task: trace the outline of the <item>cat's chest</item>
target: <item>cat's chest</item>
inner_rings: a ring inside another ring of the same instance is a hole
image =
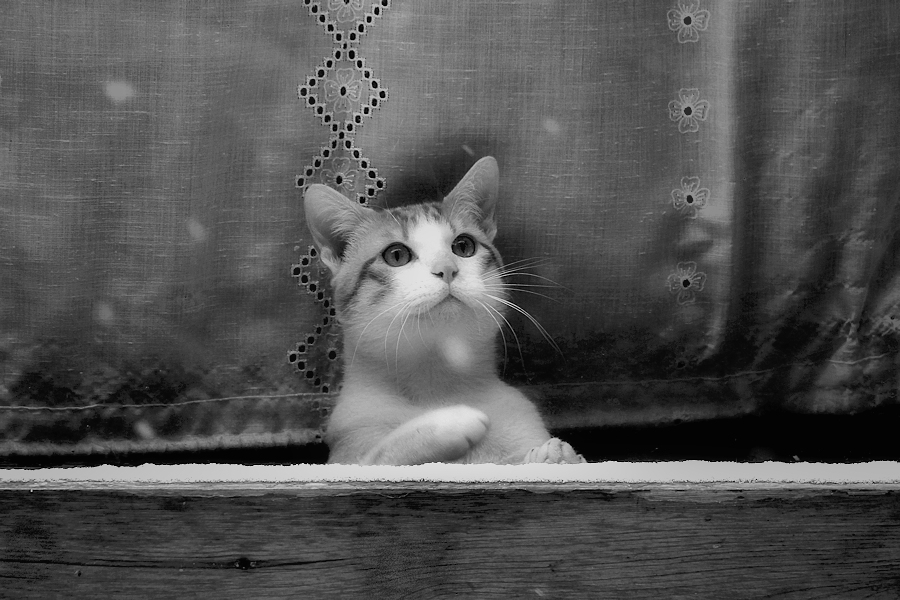
[[[515,408],[524,398],[520,392],[496,379],[496,381],[486,382],[479,385],[464,386],[438,385],[430,389],[431,395],[407,399],[410,405],[416,407],[416,412],[460,404],[464,404],[483,411],[490,417],[492,415],[506,419],[511,415],[507,413],[515,412]]]

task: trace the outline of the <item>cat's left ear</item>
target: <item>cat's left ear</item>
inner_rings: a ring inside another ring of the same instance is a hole
[[[442,200],[451,215],[458,211],[474,213],[490,242],[496,235],[497,228],[494,214],[499,190],[499,171],[497,163],[493,157],[488,156],[482,158],[473,165],[449,194]]]

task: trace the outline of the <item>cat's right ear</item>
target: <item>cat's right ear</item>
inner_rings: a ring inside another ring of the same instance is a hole
[[[322,184],[311,184],[307,189],[304,196],[304,203],[307,225],[319,250],[321,259],[334,275],[340,267],[343,255],[352,233],[357,230],[360,223],[365,218],[367,209],[336,191]]]
[[[477,161],[469,170],[443,201],[452,214],[456,211],[473,213],[481,225],[490,242],[494,239],[497,229],[496,222],[494,214],[498,196],[499,178],[499,172],[496,160],[492,157],[486,156]]]

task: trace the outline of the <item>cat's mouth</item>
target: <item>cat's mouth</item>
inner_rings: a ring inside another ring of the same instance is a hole
[[[445,297],[436,303],[435,307],[454,305],[461,305],[462,301],[454,295],[448,293]]]
[[[445,296],[436,302],[429,310],[429,312],[437,314],[445,314],[454,313],[466,305],[464,302],[449,291]]]

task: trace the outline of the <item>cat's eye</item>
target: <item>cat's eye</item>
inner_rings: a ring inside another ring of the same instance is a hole
[[[451,246],[452,251],[455,255],[466,258],[474,255],[476,250],[476,242],[472,237],[466,234],[461,234],[454,240]]]
[[[410,262],[412,258],[412,252],[408,247],[401,243],[397,242],[391,244],[383,251],[382,256],[384,260],[389,266],[396,267],[402,266]]]

